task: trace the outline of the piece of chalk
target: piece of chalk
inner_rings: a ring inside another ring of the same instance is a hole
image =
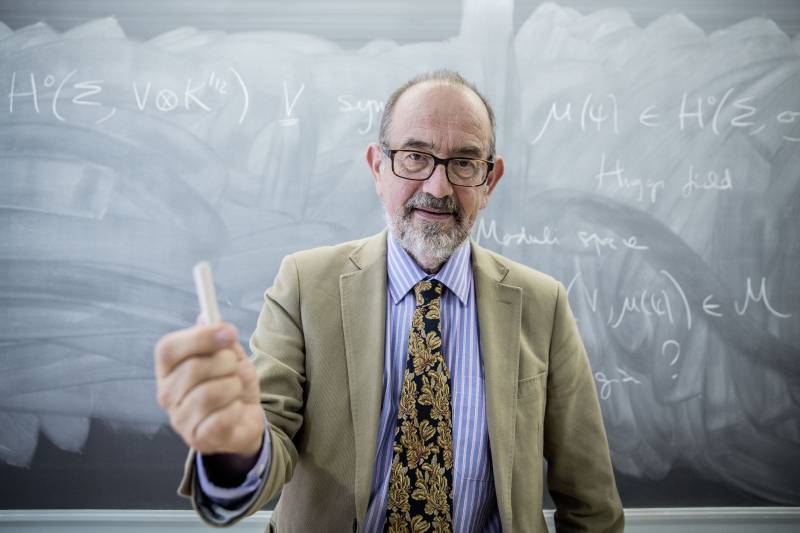
[[[206,260],[196,264],[193,268],[193,275],[202,315],[206,325],[212,325],[220,322],[221,318],[217,301],[210,264]]]

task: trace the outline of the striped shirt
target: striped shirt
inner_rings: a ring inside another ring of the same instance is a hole
[[[386,513],[387,493],[398,404],[407,356],[408,337],[415,308],[414,285],[424,279],[437,279],[446,286],[441,303],[441,325],[444,357],[451,374],[454,467],[453,472],[453,532],[493,532],[501,530],[492,473],[485,405],[484,377],[480,351],[477,313],[469,242],[465,242],[435,274],[429,275],[420,268],[390,234],[388,238],[387,255],[388,279],[383,384],[384,396],[380,415],[378,437],[370,498],[363,530],[369,533],[382,531]]]

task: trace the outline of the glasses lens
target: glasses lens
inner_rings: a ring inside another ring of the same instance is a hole
[[[450,178],[459,184],[472,185],[479,183],[483,180],[487,169],[487,164],[483,161],[471,159],[454,159],[449,162],[447,170]]]
[[[405,151],[401,150],[396,152],[394,159],[394,172],[400,176],[410,179],[416,179],[423,180],[428,178],[431,172],[431,169],[434,163],[433,158],[429,155],[424,153],[412,151]]]

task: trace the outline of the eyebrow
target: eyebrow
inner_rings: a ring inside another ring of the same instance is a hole
[[[451,156],[460,156],[478,158],[484,158],[482,149],[476,146],[469,145],[455,148],[451,152]],[[428,142],[413,138],[408,138],[402,144],[400,148],[403,149],[412,149],[434,151],[434,145]]]

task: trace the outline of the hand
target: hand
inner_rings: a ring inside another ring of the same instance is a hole
[[[158,403],[169,416],[171,425],[189,446],[204,454],[229,453],[251,458],[260,450],[264,429],[264,416],[261,406],[256,370],[239,343],[236,328],[230,324],[223,323],[210,326],[200,325],[166,334],[157,342],[154,353]]]

